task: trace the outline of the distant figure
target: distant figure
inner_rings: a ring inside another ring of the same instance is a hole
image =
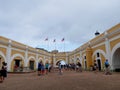
[[[4,80],[7,76],[7,63],[3,62],[2,65],[2,67],[0,71],[0,79],[2,83]]]
[[[76,71],[81,72],[82,72],[82,66],[80,62],[79,61],[76,65]]]
[[[44,75],[45,70],[45,66],[42,61],[41,66],[41,75]]]
[[[48,71],[51,72],[52,66],[49,62]]]
[[[6,78],[7,76],[7,63],[3,62],[3,67],[2,65],[3,73],[3,77]]]
[[[93,70],[96,74],[98,70],[98,66],[95,59],[94,62]]]
[[[58,63],[59,73],[61,76],[63,72],[62,70],[62,66],[60,62]]]
[[[46,74],[48,74],[49,65],[48,61],[45,65],[46,72],[45,70]]]
[[[111,75],[110,69],[110,65],[107,59],[106,60],[104,64],[105,66],[105,75]]]
[[[16,64],[14,67],[14,71],[16,72],[18,68],[18,66]]]
[[[38,64],[38,76],[42,75],[41,74],[41,65],[42,61],[41,60]]]

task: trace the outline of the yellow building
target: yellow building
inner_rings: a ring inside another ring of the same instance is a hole
[[[69,60],[70,62],[74,61],[75,62],[79,59],[83,66],[83,68],[88,69],[90,69],[91,65],[93,65],[93,61],[96,60],[98,65],[99,69],[100,70],[104,68],[104,65],[105,59],[109,59],[108,60],[111,66],[112,71],[113,70],[120,70],[120,24],[117,25],[97,36],[91,40],[87,42],[86,43],[75,50],[70,53],[72,54],[69,54]]]
[[[90,69],[91,65],[93,65],[93,61],[96,60],[100,70],[104,68],[104,63],[105,59],[108,59],[112,70],[116,70],[120,69],[120,24],[119,24],[115,26],[92,39],[73,51],[69,52],[60,52],[56,51],[48,52],[44,50],[40,49],[36,49],[32,47],[28,46],[10,39],[0,36],[0,67],[2,66],[2,62],[4,61],[7,62],[8,70],[9,72],[13,72],[14,70],[15,65],[19,66],[20,67],[29,68],[32,70],[36,70],[37,68],[38,62],[42,60],[44,64],[47,62],[51,63],[55,67],[59,61],[63,60],[67,63],[75,63],[79,61],[81,62],[84,69]]]

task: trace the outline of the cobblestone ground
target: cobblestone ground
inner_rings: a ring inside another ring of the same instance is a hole
[[[111,75],[104,75],[103,72],[99,72],[95,74],[94,72],[88,72],[82,71],[84,72],[80,73],[73,71],[65,71],[64,70],[63,75],[59,75],[58,72],[54,72],[50,73],[47,75],[41,76],[37,76],[37,72],[33,73],[19,74],[8,74],[8,76],[3,83],[0,83],[0,90],[120,90],[120,73],[114,73]]]

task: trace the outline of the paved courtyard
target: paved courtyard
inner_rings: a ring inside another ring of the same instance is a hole
[[[8,76],[3,83],[0,83],[0,90],[120,90],[120,73],[113,73],[113,75],[104,75],[103,72],[100,72],[96,74],[92,72],[88,72],[82,71],[84,72],[80,73],[73,71],[64,71],[63,75],[59,75],[57,71],[55,72],[50,73],[47,75],[41,76],[37,76],[37,72],[32,73],[18,74],[8,74]]]

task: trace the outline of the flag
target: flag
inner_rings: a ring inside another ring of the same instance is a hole
[[[48,38],[46,38],[45,41],[48,41]]]
[[[54,39],[53,42],[56,42],[56,39]]]
[[[63,42],[65,40],[64,37],[61,41]]]

